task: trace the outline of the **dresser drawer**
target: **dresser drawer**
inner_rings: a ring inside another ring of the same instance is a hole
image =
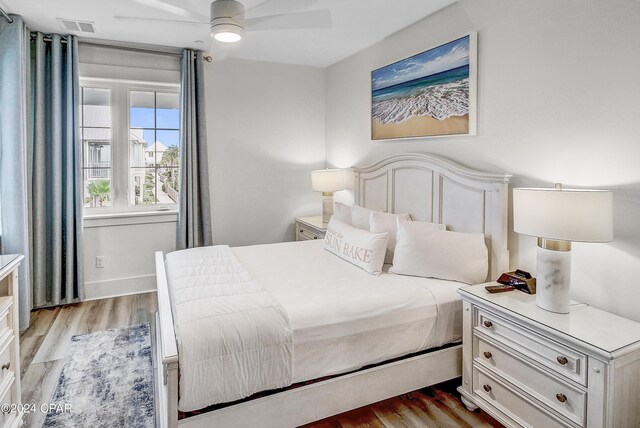
[[[0,314],[0,335],[7,330],[10,330],[9,321],[9,307],[4,313]]]
[[[6,413],[0,410],[0,427],[10,427],[17,426],[19,421],[18,414],[15,410],[11,408],[11,404],[17,404],[12,399],[11,388],[15,380],[12,372],[9,376],[4,376],[7,373],[4,373],[0,381],[0,405],[3,407],[9,404],[8,410],[14,410]]]
[[[509,353],[490,343],[479,338],[474,339],[474,360],[476,365],[481,365],[496,372],[539,400],[557,411],[570,420],[580,425],[584,425],[586,412],[586,392],[569,384],[568,381],[547,372]]]
[[[13,370],[10,363],[11,361],[11,344],[9,343],[4,349],[0,349],[0,379],[2,379],[7,372]]]
[[[502,382],[488,372],[483,372],[474,366],[473,373],[474,395],[477,395],[499,411],[514,420],[520,423],[523,427],[538,428],[572,427],[572,425],[559,420],[548,414],[541,408],[533,404],[532,400],[525,395],[518,393],[513,389]]]
[[[555,372],[586,386],[587,364],[587,356],[561,344],[546,338],[525,328],[482,309],[476,307],[476,312],[474,332],[486,335],[503,344],[523,354],[545,366]]]
[[[6,312],[0,320],[0,384],[10,372],[12,376],[13,367],[11,367],[11,357],[12,345],[16,338],[14,337],[13,330],[10,329],[8,325],[8,315]]]

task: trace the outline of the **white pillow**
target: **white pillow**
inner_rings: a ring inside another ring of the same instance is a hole
[[[385,259],[385,263],[392,263],[396,243],[397,227],[398,221],[402,220],[407,221],[411,221],[411,218],[409,214],[394,214],[377,211],[372,211],[370,215],[370,226],[369,230],[376,233],[387,232],[389,235]]]
[[[334,202],[334,217],[346,224],[350,225],[352,224],[351,215],[352,217],[351,210],[351,206],[338,202]]]
[[[373,233],[352,227],[342,222],[334,217],[332,217],[327,226],[324,242],[324,249],[359,267],[372,274],[379,275],[383,266],[388,237],[388,233]]]
[[[484,241],[484,235],[475,233],[464,233],[439,230],[433,227],[433,223],[412,222],[398,221],[397,243],[394,251],[393,267],[389,270],[393,273],[450,280],[471,284],[485,283],[488,271],[488,251]]]
[[[356,205],[352,205],[351,210],[351,225],[356,228],[369,231],[370,225],[370,215],[373,211],[369,209]]]

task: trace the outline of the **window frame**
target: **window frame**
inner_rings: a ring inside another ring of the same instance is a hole
[[[124,214],[142,214],[146,213],[155,214],[159,212],[178,212],[178,203],[164,203],[131,205],[129,199],[130,149],[129,135],[130,127],[130,100],[132,91],[142,91],[180,94],[180,84],[173,83],[148,82],[106,78],[80,77],[80,87],[110,89],[111,133],[111,187],[112,197],[110,207],[85,207],[83,202],[83,214],[84,218],[103,217],[111,215],[120,216]],[[84,200],[85,182],[82,174],[81,200]],[[84,172],[85,161],[83,158],[81,166]]]

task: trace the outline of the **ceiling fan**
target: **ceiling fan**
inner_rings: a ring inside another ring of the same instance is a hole
[[[214,0],[210,5],[210,16],[208,17],[176,5],[166,0],[133,0],[137,2],[172,14],[183,19],[165,19],[145,17],[121,16],[113,17],[122,20],[136,20],[169,22],[210,26],[211,36],[216,40],[223,43],[232,43],[241,40],[245,33],[251,31],[286,30],[311,28],[330,28],[332,24],[331,14],[330,10],[319,10],[291,13],[315,4],[319,0],[267,0],[247,10],[241,2],[234,0]]]

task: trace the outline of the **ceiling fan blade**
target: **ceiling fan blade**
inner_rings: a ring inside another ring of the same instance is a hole
[[[180,20],[171,19],[155,18],[144,17],[122,16],[114,16],[115,19],[122,20],[146,21],[177,23],[184,24],[206,25],[210,25],[209,22],[200,22]]]
[[[319,10],[317,11],[303,12],[291,14],[266,16],[253,18],[249,18],[245,19],[245,31],[281,30],[300,29],[314,29],[331,28],[332,24],[332,18],[330,10]]]
[[[266,0],[253,7],[245,10],[244,15],[245,17],[249,17],[261,15],[272,15],[281,14],[284,12],[293,12],[312,6],[320,0]]]
[[[134,0],[135,2],[151,7],[185,18],[197,21],[209,20],[209,17],[205,15],[202,15],[175,5],[171,3],[164,0]]]

